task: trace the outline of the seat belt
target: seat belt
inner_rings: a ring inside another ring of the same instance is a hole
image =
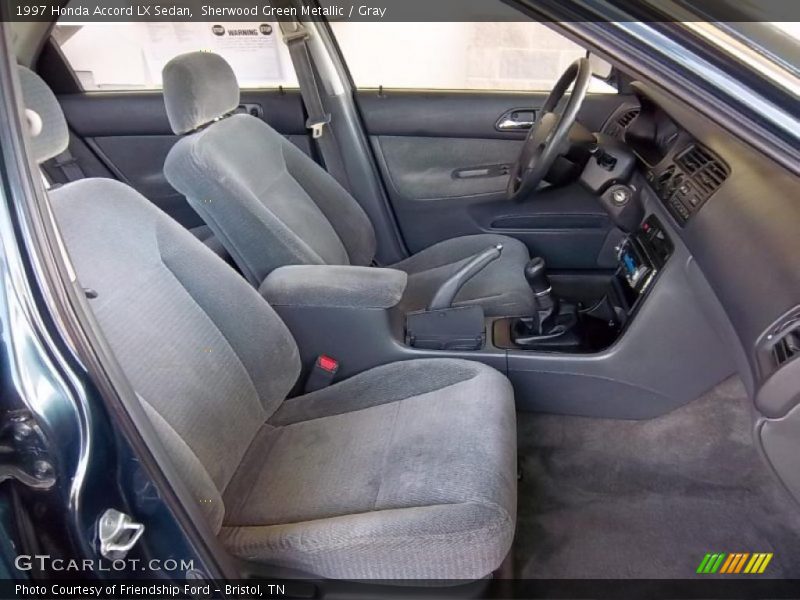
[[[66,149],[54,158],[52,164],[56,168],[60,169],[67,183],[85,178],[85,175],[77,161],[77,160],[68,149]]]
[[[327,170],[344,188],[349,190],[349,182],[334,134],[330,126],[331,114],[324,111],[320,93],[320,88],[315,76],[307,43],[310,36],[308,30],[297,19],[290,21],[278,20],[284,41],[287,45],[298,80],[301,94],[308,116],[306,128],[312,130],[312,137],[316,142]]]

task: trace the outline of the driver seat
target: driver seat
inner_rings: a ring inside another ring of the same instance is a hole
[[[235,113],[240,101],[240,91],[233,70],[221,56],[205,52],[193,52],[173,58],[163,69],[163,87],[167,114],[173,131],[182,137],[172,148],[165,162],[165,177],[182,194],[205,221],[251,284],[257,287],[277,267],[298,264],[371,266],[376,246],[374,227],[360,205],[337,181],[300,150],[256,116]],[[455,298],[454,305],[480,304],[487,316],[512,316],[533,314],[535,299],[524,277],[524,267],[529,258],[527,247],[517,239],[499,235],[479,234],[445,240],[389,267],[407,272],[408,282],[401,305],[408,311],[426,308],[438,287],[475,254],[501,242],[504,248],[500,257],[467,282]]]

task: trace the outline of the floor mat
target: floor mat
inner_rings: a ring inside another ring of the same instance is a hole
[[[763,576],[800,578],[800,509],[780,487],[753,446],[751,405],[738,378],[726,381],[696,401],[665,416],[647,421],[626,421],[529,414],[518,414],[519,447],[523,478],[519,485],[518,527],[515,544],[515,571],[518,578],[692,578],[706,552],[774,552],[774,557]]]

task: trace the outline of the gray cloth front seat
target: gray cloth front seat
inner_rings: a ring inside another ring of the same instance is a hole
[[[197,51],[174,58],[164,68],[163,81],[166,109],[174,133],[186,135],[172,148],[165,162],[165,174],[169,182],[182,193],[214,232],[248,280],[256,287],[277,267],[294,264],[371,265],[375,251],[375,231],[366,214],[348,192],[322,168],[263,121],[248,114],[231,114],[239,104],[239,88],[231,67],[218,55]],[[480,303],[487,315],[506,316],[533,314],[535,301],[522,271],[530,256],[523,242],[504,236],[487,234],[448,239],[390,267],[408,272],[409,284],[402,304],[409,310],[426,307],[438,286],[474,254],[500,242],[504,245],[503,255],[463,287],[455,300],[458,305]]]
[[[510,383],[501,373],[478,363],[447,359],[410,360],[378,367],[311,394],[285,399],[300,373],[299,351],[285,325],[262,297],[202,243],[130,187],[109,179],[84,179],[51,191],[49,200],[81,286],[98,292],[88,303],[152,423],[210,525],[233,554],[246,559],[298,569],[318,576],[334,578],[481,578],[497,568],[510,549],[514,531],[516,508],[516,440],[514,400]],[[40,163],[64,149],[59,126],[63,119],[53,94],[33,72],[20,68],[25,104],[42,117],[48,129],[31,140],[30,151]]]

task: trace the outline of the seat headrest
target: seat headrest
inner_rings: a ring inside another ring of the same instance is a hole
[[[233,111],[238,107],[240,94],[238,83],[231,67],[221,56],[207,52],[192,52],[175,57],[166,64],[162,71],[163,91],[167,113],[173,133],[180,134],[192,131]]]
[[[29,143],[29,147],[37,163],[42,163],[56,156],[66,150],[69,144],[69,134],[66,120],[63,112],[53,92],[43,80],[36,73],[25,67],[19,65],[18,70],[22,91]]]

